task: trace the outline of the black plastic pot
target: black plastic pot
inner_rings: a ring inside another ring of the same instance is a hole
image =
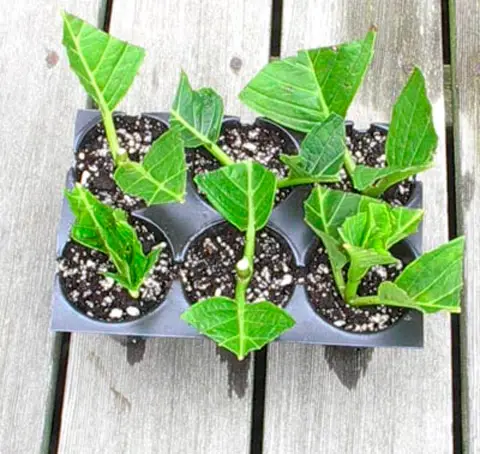
[[[134,321],[119,323],[107,323],[94,320],[78,312],[64,297],[57,274],[55,280],[51,329],[55,331],[101,333],[106,334],[163,337],[200,337],[196,330],[180,319],[180,315],[189,307],[179,280],[175,280],[163,303],[154,311]],[[362,347],[421,347],[423,343],[423,321],[420,312],[410,311],[399,321],[387,329],[378,333],[358,334],[343,331],[331,325],[316,314],[308,301],[304,286],[297,285],[294,294],[285,308],[296,320],[295,327],[280,337],[279,341]],[[196,235],[222,219],[196,192],[190,179],[188,179],[186,201],[182,204],[152,206],[134,213],[137,217],[145,219],[158,227],[167,238],[172,247],[175,260],[182,262],[189,244]],[[310,188],[298,187],[293,189],[291,194],[275,208],[268,225],[283,237],[292,249],[298,267],[304,267],[311,247],[317,241],[315,235],[303,220],[303,202],[309,193]],[[98,111],[83,110],[78,113],[75,125],[75,151],[86,131],[100,120]],[[64,199],[57,239],[57,255],[60,256],[68,238],[73,216],[66,201]],[[409,238],[402,247],[407,248],[415,255],[422,250],[422,227],[418,233]],[[422,187],[420,182],[416,182],[414,192],[408,206],[413,207],[422,207]],[[72,169],[67,176],[66,188],[73,187],[74,181]],[[168,114],[152,113],[148,115],[164,121],[168,120]],[[294,135],[284,131],[293,139]]]

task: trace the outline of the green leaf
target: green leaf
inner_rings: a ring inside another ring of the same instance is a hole
[[[114,279],[122,286],[128,290],[133,297],[138,297],[140,287],[157,260],[160,249],[154,249],[146,257],[134,228],[128,224],[125,212],[110,207],[98,201],[88,190],[77,184],[71,191],[66,193],[71,209],[76,219],[71,230],[71,239],[89,248],[97,250],[107,255],[116,269],[116,273],[105,273]]]
[[[111,112],[126,94],[134,79],[143,61],[145,54],[144,49],[114,38],[73,15],[63,12],[63,43],[66,49],[70,65],[87,92],[98,105],[101,110]]]
[[[222,216],[241,231],[247,231],[249,216],[253,217],[256,231],[263,228],[266,224],[272,211],[276,189],[276,176],[259,164],[251,161],[246,161],[240,163],[227,166],[215,171],[195,176],[195,180],[201,191],[205,193],[209,201]]]
[[[258,350],[294,326],[295,322],[287,312],[267,301],[244,305],[244,313],[239,313],[237,304],[234,300],[223,297],[215,297],[197,303],[182,314],[181,318],[194,327],[201,333],[215,341],[219,346],[227,349],[236,355],[241,360],[251,351]]]
[[[186,188],[186,166],[183,141],[176,132],[170,130],[155,140],[142,163],[129,161],[121,163],[115,172],[114,179],[122,191],[133,196],[139,197],[146,201],[147,205],[177,202],[183,202]]]
[[[383,282],[379,288],[378,297],[363,297],[352,300],[351,304],[360,305],[380,304],[410,308],[418,310],[427,314],[444,310],[453,313],[460,313],[461,294],[463,286],[463,269],[464,237],[460,237],[421,256],[407,266],[394,282]]]
[[[347,218],[356,214],[360,211],[366,210],[367,206],[372,203],[381,203],[380,201],[364,196],[358,194],[329,189],[321,186],[317,186],[312,191],[310,195],[304,204],[305,208],[305,221],[316,233],[323,232],[327,234],[336,240],[340,241],[339,227],[344,223]]]
[[[281,155],[281,159],[290,169],[289,179],[302,178],[311,178],[313,182],[332,182],[339,181],[339,173],[343,165],[345,149],[345,127],[343,118],[335,114],[331,114],[326,121],[315,126],[301,143],[299,155],[294,156],[288,155]]]
[[[339,227],[344,223],[347,218],[359,212],[361,208],[366,206],[370,203],[380,203],[376,200],[356,194],[333,190],[319,186],[313,189],[310,195],[304,204],[305,210],[305,221],[312,229],[321,240],[327,251],[335,280],[339,291],[343,294],[345,285],[342,274],[342,270],[348,261],[347,257],[342,247],[339,231]]]
[[[386,144],[386,167],[381,169],[369,168],[365,166],[357,166],[353,175],[353,181],[356,189],[376,197],[393,185],[427,169],[433,165],[433,160],[438,141],[433,122],[432,108],[427,95],[424,77],[419,69],[415,68],[407,83],[395,104]]]
[[[427,170],[433,166],[432,162],[424,165],[414,166],[399,169],[394,167],[374,168],[362,165],[357,165],[352,176],[355,189],[359,191],[363,191],[366,195],[370,195],[375,197],[381,194],[390,187],[398,183]]]
[[[339,231],[340,235],[344,242],[343,246],[347,252],[350,258],[350,264],[348,272],[348,279],[345,293],[345,297],[348,301],[355,296],[359,284],[370,268],[376,265],[385,265],[398,262],[388,251],[386,246],[387,240],[391,235],[392,231],[392,224],[390,218],[390,208],[385,204],[370,203],[366,210],[346,219]]]
[[[426,165],[432,161],[438,141],[433,122],[432,107],[427,95],[424,76],[419,69],[415,68],[410,78],[395,104],[386,144],[386,156],[388,165],[393,167],[402,168]]]
[[[340,228],[339,233],[344,243],[364,249],[373,248],[377,248],[386,249],[386,240],[391,235],[392,229],[390,218],[389,207],[385,204],[379,204],[373,203],[368,206],[366,211],[357,214],[346,219]]]
[[[346,298],[354,296],[360,280],[366,273],[371,266],[392,263],[396,261],[388,251],[390,247],[416,231],[422,219],[423,211],[399,207],[392,207],[375,199],[356,194],[333,190],[321,187],[316,187],[305,202],[305,221],[320,238],[326,248],[338,289],[342,295],[348,290]],[[345,287],[341,269],[350,261],[349,281]]]
[[[463,286],[463,264],[464,238],[460,237],[423,255],[408,265],[396,279],[395,284],[409,295],[410,299],[427,312],[433,312],[439,310],[448,310],[459,311],[461,290]]]
[[[217,142],[220,133],[223,116],[223,102],[221,98],[213,89],[207,88],[203,88],[196,91],[192,89],[186,73],[182,71],[180,81],[171,111],[170,120],[170,124],[171,128],[177,130],[181,135],[187,148],[193,148],[198,147],[210,142]]]
[[[265,66],[248,84],[239,95],[240,100],[255,111],[285,126],[299,131],[308,132],[320,122],[325,121],[332,112],[344,117],[363,79],[372,58],[376,32],[372,28],[363,39],[330,47],[299,51],[297,56],[274,61]]]
[[[386,265],[398,263],[398,260],[391,253],[384,249],[380,248],[364,248],[355,246],[348,244],[343,245],[349,256],[349,262],[350,262],[348,270],[347,281],[343,295],[344,299],[349,303],[357,297],[357,290],[363,278],[373,266],[382,265]]]
[[[407,237],[416,233],[423,218],[424,210],[417,209],[413,209],[402,207],[395,207],[389,211],[390,216],[391,230],[386,242],[386,248],[389,249],[395,244]]]

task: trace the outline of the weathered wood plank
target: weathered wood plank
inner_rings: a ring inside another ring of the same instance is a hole
[[[451,21],[452,49],[452,79],[454,101],[455,165],[458,223],[459,233],[466,235],[465,281],[464,304],[463,314],[461,318],[461,332],[463,415],[463,431],[464,453],[473,453],[480,452],[480,367],[478,360],[480,353],[480,312],[479,308],[480,298],[480,232],[478,228],[480,201],[480,194],[477,182],[480,181],[480,81],[479,77],[480,53],[480,4],[477,0],[451,2],[451,14],[456,16],[456,20]]]
[[[425,348],[421,351],[401,350],[356,350],[273,344],[269,349],[266,403],[265,453],[382,453],[448,453],[452,451],[452,420],[449,316],[437,315],[426,320]],[[432,0],[420,2],[414,0],[370,1],[308,0],[302,1],[284,0],[282,54],[291,55],[299,48],[331,44],[363,36],[370,25],[376,24],[379,28],[375,62],[363,88],[351,109],[349,118],[364,126],[373,120],[388,121],[392,104],[414,64],[419,65],[425,73],[433,105],[436,125],[440,141],[435,169],[424,175],[426,212],[424,246],[429,249],[447,240],[447,205],[444,136],[444,100],[442,90],[441,2]]]
[[[0,16],[0,70],[2,85],[0,92],[0,158],[2,165],[0,184],[1,203],[0,208],[0,273],[2,277],[0,294],[0,452],[20,454],[46,451],[48,445],[58,359],[59,338],[48,332],[50,313],[51,287],[55,264],[55,237],[65,173],[71,159],[70,148],[75,106],[85,106],[85,97],[75,81],[65,77],[66,68],[61,47],[61,20],[59,12],[61,7],[74,10],[83,2],[82,12],[89,20],[97,21],[100,1],[84,2],[78,0],[60,1],[40,0],[34,3],[27,0],[20,0],[8,5],[8,13]]]
[[[186,341],[160,339],[147,341],[126,348],[111,338],[74,335],[72,339],[59,452],[124,453],[244,453],[249,452],[253,362],[245,362],[238,366],[226,359],[226,355],[219,355],[209,340]],[[140,76],[122,108],[130,112],[168,110],[173,98],[181,67],[188,73],[194,86],[211,85],[226,98],[226,113],[244,114],[235,98],[237,93],[258,67],[267,62],[269,52],[270,0],[241,0],[200,2],[196,0],[141,1],[115,0],[110,30],[113,34],[146,47],[148,54]]]

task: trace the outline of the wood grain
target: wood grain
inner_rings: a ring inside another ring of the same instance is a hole
[[[449,316],[436,314],[425,322],[425,348],[419,351],[405,350],[354,350],[296,345],[272,344],[269,349],[267,374],[265,437],[265,453],[386,453],[448,453],[452,451],[451,364]],[[328,45],[363,36],[370,25],[376,24],[379,29],[375,61],[363,87],[349,113],[349,117],[362,127],[373,121],[389,121],[391,107],[414,65],[419,65],[425,73],[434,110],[436,128],[440,138],[435,168],[422,176],[425,186],[424,205],[427,209],[425,222],[424,245],[427,250],[447,241],[447,205],[444,136],[444,100],[442,90],[441,1],[394,0],[387,2],[376,0],[350,2],[345,0],[284,0],[282,54],[290,55],[300,48]]]
[[[94,22],[98,21],[99,1],[88,2],[77,0],[62,1],[40,0],[35,2],[20,0],[8,5],[8,13],[0,16],[0,70],[2,85],[0,92],[0,158],[2,165],[0,184],[0,248],[1,252],[0,269],[2,280],[0,289],[0,452],[20,454],[46,452],[48,446],[59,351],[59,338],[49,332],[50,306],[55,260],[55,239],[65,174],[71,160],[71,139],[75,109],[84,106],[86,99],[78,83],[72,77],[66,77],[67,67],[61,44],[61,7],[74,11],[82,5],[81,11],[86,18]]]
[[[231,361],[231,355],[219,355],[213,343],[207,340],[191,341],[168,339],[149,340],[136,346],[124,347],[111,338],[74,335],[72,340],[64,405],[60,446],[60,453],[167,453],[171,454],[224,453],[234,454],[249,452],[252,391],[252,367],[248,361],[240,364]],[[225,111],[232,114],[246,114],[235,97],[256,69],[268,61],[270,30],[270,0],[241,0],[200,2],[196,0],[166,0],[162,2],[151,0],[115,0],[110,29],[111,33],[145,47],[148,54],[140,75],[122,108],[130,113],[169,110],[182,67],[195,87],[206,85],[213,86],[225,99]]]
[[[480,32],[479,28],[480,14],[480,3],[476,0],[451,2],[451,14],[456,16],[456,20],[451,20],[452,66],[454,104],[455,164],[458,222],[459,234],[466,234],[465,275],[465,288],[462,314],[461,319],[462,387],[463,401],[463,440],[465,453],[476,453],[480,451],[480,367],[478,360],[480,353],[480,232],[478,227],[480,204],[480,194],[477,182],[480,178]]]

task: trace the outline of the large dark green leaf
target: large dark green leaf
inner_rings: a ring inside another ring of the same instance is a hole
[[[215,297],[196,303],[180,316],[200,332],[215,341],[219,346],[227,349],[235,354],[241,360],[251,351],[258,350],[294,326],[295,322],[287,312],[267,301],[239,306],[236,301],[223,297]],[[239,307],[243,307],[243,311],[238,311]]]
[[[128,161],[121,163],[115,172],[114,178],[118,185],[125,193],[142,198],[149,205],[176,202],[183,202],[186,188],[186,166],[183,141],[175,131],[168,131],[159,137],[153,144],[142,163]]]
[[[369,194],[377,196],[393,185],[420,172],[425,171],[433,165],[433,160],[438,140],[433,123],[432,108],[427,95],[424,77],[419,69],[415,68],[407,83],[395,104],[386,144],[386,167],[382,169],[376,169],[357,165],[353,177],[354,184],[357,190],[365,191]]]
[[[128,290],[133,297],[138,297],[139,288],[156,262],[161,249],[154,249],[146,256],[134,228],[128,224],[125,212],[110,207],[98,201],[88,190],[78,184],[69,192],[65,192],[75,218],[71,231],[72,239],[85,246],[99,251],[107,255],[116,269],[116,273],[106,273]]]
[[[186,74],[182,70],[180,81],[172,108],[170,118],[170,126],[181,134],[187,148],[193,148],[208,144],[217,142],[220,133],[223,116],[223,102],[221,98],[213,89],[207,88],[202,88],[196,91],[192,89]]]
[[[273,207],[276,188],[276,179],[274,174],[259,164],[251,161],[247,161],[223,167],[218,170],[199,175],[194,179],[201,191],[205,193],[209,201],[222,215],[226,220],[242,231],[246,231],[248,226],[249,218],[254,220],[255,229],[259,230],[266,225]]]
[[[297,56],[275,61],[268,64],[252,79],[239,95],[240,100],[257,112],[283,125],[299,131],[308,132],[320,122],[324,121],[332,112],[344,117],[362,81],[373,56],[373,50],[376,34],[375,30],[370,30],[364,39],[329,47],[299,51]]]
[[[343,165],[345,149],[345,128],[343,118],[335,114],[331,114],[326,121],[315,126],[307,135],[301,144],[299,155],[282,155],[281,159],[290,169],[289,181],[298,178],[308,178],[315,182],[334,182],[339,180],[339,172]]]
[[[112,112],[127,92],[133,81],[143,61],[145,53],[144,49],[119,40],[92,26],[79,18],[67,13],[63,13],[63,43],[66,49],[70,65],[87,92],[98,105],[101,110],[107,112]]]
[[[394,282],[385,282],[380,285],[377,297],[364,297],[353,300],[352,304],[358,305],[381,304],[411,308],[428,314],[443,310],[455,313],[460,313],[460,303],[463,284],[463,262],[464,238],[462,237],[451,241],[423,255],[407,266]]]

